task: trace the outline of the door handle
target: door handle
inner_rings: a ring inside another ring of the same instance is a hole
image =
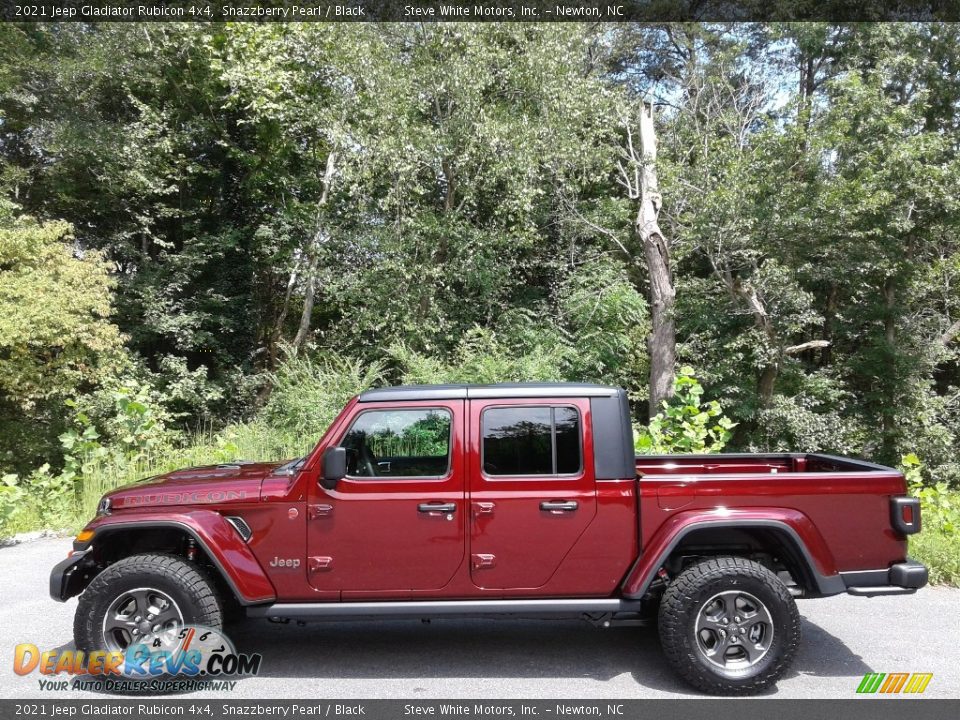
[[[576,511],[579,505],[577,501],[544,501],[540,503],[540,509],[554,513],[571,512]]]
[[[422,513],[451,513],[455,512],[457,507],[455,503],[422,503],[418,505],[418,511]]]

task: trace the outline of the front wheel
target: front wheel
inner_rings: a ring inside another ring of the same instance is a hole
[[[789,667],[800,641],[800,618],[795,602],[785,585],[770,571],[758,563],[738,557],[719,557],[702,561],[685,569],[666,589],[658,613],[660,640],[668,662],[688,682],[704,692],[723,695],[748,695],[761,691],[776,682]]]
[[[143,643],[152,648],[173,649],[179,645],[183,625],[198,625],[220,630],[223,622],[221,606],[212,582],[199,568],[177,556],[161,554],[142,554],[121,559],[96,576],[80,597],[74,624],[75,646],[84,651],[100,650],[121,651],[134,644]]]

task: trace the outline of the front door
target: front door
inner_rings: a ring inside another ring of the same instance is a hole
[[[470,535],[471,577],[477,587],[492,589],[538,588],[547,583],[596,514],[596,490],[589,433],[584,432],[589,422],[589,401],[572,399],[471,401]]]
[[[465,499],[463,464],[463,400],[425,403],[371,403],[356,414],[335,443],[347,449],[348,474],[333,491],[314,486],[308,510],[308,548],[307,569],[312,586],[320,590],[341,590],[347,598],[351,592],[377,591],[393,595],[444,588],[462,563],[465,547],[464,521]]]

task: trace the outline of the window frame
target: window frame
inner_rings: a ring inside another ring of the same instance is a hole
[[[443,406],[406,406],[404,407],[375,407],[362,410],[354,415],[350,423],[340,435],[334,447],[343,447],[343,442],[359,419],[364,415],[377,412],[383,413],[396,412],[425,412],[438,411],[447,414],[449,421],[447,464],[445,472],[439,475],[369,476],[356,476],[347,474],[344,479],[351,481],[364,482],[398,482],[415,480],[436,481],[444,481],[450,478],[453,470],[454,433],[455,413],[451,408]]]
[[[575,405],[563,403],[554,404],[518,404],[488,405],[482,408],[480,415],[479,429],[480,451],[480,471],[484,479],[494,482],[515,479],[561,479],[568,480],[582,477],[585,470],[584,445],[584,418],[580,408]],[[556,424],[555,409],[571,409],[577,414],[578,429],[577,438],[579,457],[579,465],[577,470],[570,473],[526,474],[492,475],[485,470],[485,430],[484,419],[487,412],[493,410],[541,409],[548,408],[551,412],[551,452],[552,467],[556,471],[557,463]]]

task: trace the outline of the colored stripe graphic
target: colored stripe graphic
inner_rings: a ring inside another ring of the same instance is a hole
[[[906,693],[923,693],[932,679],[933,675],[932,673],[914,673],[903,692]]]
[[[892,673],[888,675],[886,680],[880,688],[880,692],[889,694],[901,692],[900,691],[910,675],[909,673]]]
[[[863,678],[857,688],[856,692],[862,694],[872,694],[876,693],[887,694],[907,693],[916,694],[923,693],[933,677],[933,673],[867,673]]]
[[[886,674],[882,673],[867,673],[863,679],[857,690],[857,693],[871,694],[876,692]]]

